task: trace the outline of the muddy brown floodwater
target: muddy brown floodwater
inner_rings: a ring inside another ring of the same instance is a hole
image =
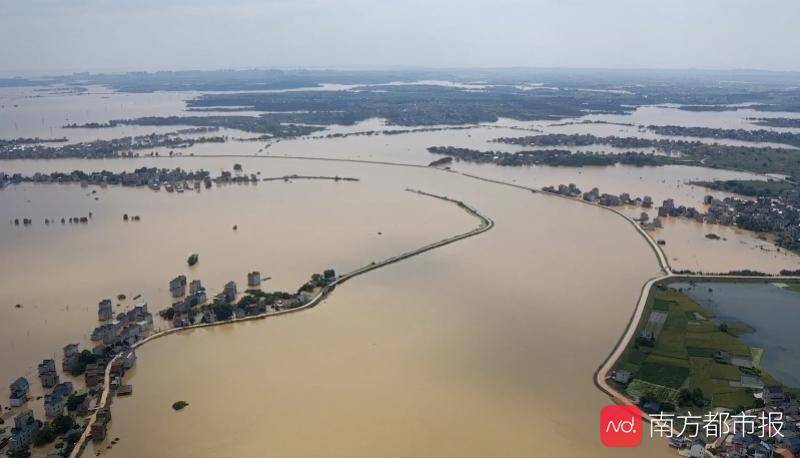
[[[141,348],[138,366],[127,378],[136,387],[134,397],[115,399],[111,435],[122,439],[109,453],[115,456],[488,456],[671,456],[665,442],[646,440],[642,448],[621,451],[603,448],[598,439],[598,414],[608,398],[593,386],[592,375],[623,331],[644,281],[659,272],[651,250],[623,219],[597,208],[429,170],[354,164],[312,163],[310,173],[332,172],[367,177],[361,184],[371,197],[381,201],[408,186],[465,200],[496,220],[494,230],[379,270],[344,284],[318,308],[286,317],[171,336]],[[423,230],[431,220],[444,219],[462,226],[454,234],[475,225],[447,205],[404,215]],[[343,211],[336,220],[319,222],[335,233],[348,230],[359,209],[355,204],[352,215]],[[306,235],[301,230],[281,243],[298,247],[307,242]],[[170,407],[175,400],[186,400],[191,406],[176,414]],[[373,218],[396,210],[387,204]],[[244,161],[245,167],[255,167],[259,159]]]
[[[466,201],[496,221],[491,231],[368,273],[341,286],[319,307],[287,316],[172,335],[140,348],[138,366],[125,377],[134,385],[134,396],[114,400],[110,437],[122,438],[110,451],[103,442],[86,451],[123,457],[160,456],[328,457],[489,456],[675,456],[663,440],[647,440],[635,449],[606,449],[599,443],[598,412],[610,400],[593,385],[593,375],[625,329],[645,280],[660,273],[653,252],[627,221],[603,209],[430,169],[278,158],[227,157],[223,155],[317,156],[426,164],[437,157],[426,152],[427,146],[446,145],[514,151],[520,148],[491,142],[495,137],[533,135],[533,131],[658,136],[615,124],[584,125],[501,120],[493,126],[408,134],[263,142],[202,144],[177,152],[185,157],[106,160],[3,161],[2,171],[26,173],[80,170],[128,171],[140,166],[203,168],[215,175],[241,162],[246,173],[261,172],[262,177],[292,174],[357,177],[361,182],[280,181],[178,194],[126,188],[81,188],[77,185],[19,185],[0,192],[0,248],[0,381],[27,374],[37,395],[42,393],[34,373],[41,358],[57,356],[66,342],[87,343],[100,299],[126,293],[121,310],[139,293],[153,312],[170,304],[167,281],[182,272],[216,292],[231,278],[243,286],[246,272],[255,269],[272,278],[263,289],[294,290],[311,274],[332,266],[342,273],[475,227],[475,220],[455,206],[403,191],[409,187]],[[62,129],[62,125],[150,115],[186,115],[184,101],[194,93],[119,94],[95,87],[87,94],[34,97],[14,89],[0,90],[0,138],[69,136],[70,142],[172,131],[179,127],[122,126],[109,129]],[[456,170],[533,187],[573,182],[607,192],[675,198],[678,204],[698,206],[707,191],[687,183],[699,179],[766,178],[750,174],[686,167],[512,168],[456,163]],[[707,270],[798,268],[798,256],[778,252],[748,232],[668,219],[654,237],[667,239],[666,251],[674,267]],[[591,116],[596,120],[638,124],[679,124],[753,128],[744,111],[704,114],[650,106],[624,116]],[[350,126],[333,126],[317,135],[387,129],[379,119]],[[87,215],[94,214],[88,225],[43,225],[43,219]],[[34,227],[14,227],[8,220],[33,217]],[[200,263],[187,268],[186,256],[199,252]],[[170,406],[179,399],[190,405],[176,414]],[[142,216],[139,223],[121,221],[123,213]],[[703,236],[712,231],[728,240],[710,241]],[[235,138],[249,135],[224,129],[220,134]],[[33,406],[41,418],[41,401]]]

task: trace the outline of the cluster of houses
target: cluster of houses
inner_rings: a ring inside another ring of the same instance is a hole
[[[213,179],[214,183],[219,184],[235,183],[240,184],[257,183],[259,180],[256,174],[234,174],[229,171],[222,171],[221,174]]]
[[[200,191],[203,187],[207,189],[211,188],[213,183],[221,184],[234,183],[242,184],[257,183],[259,179],[256,174],[235,174],[229,171],[223,171],[219,176],[212,178],[209,172],[204,170],[192,171],[186,171],[180,168],[171,169],[151,167],[142,167],[130,172],[114,172],[108,171],[92,172],[76,171],[70,172],[36,173],[32,175],[25,175],[18,173],[10,174],[0,173],[0,189],[10,185],[15,185],[25,183],[79,183],[82,187],[95,186],[104,187],[108,186],[147,187],[153,190],[159,190],[163,187],[167,192],[181,192],[188,190]]]
[[[752,434],[739,428],[734,434],[734,428],[727,428],[730,432],[726,434],[722,434],[710,441],[706,448],[716,451],[717,456],[728,458],[765,458],[796,457],[800,456],[800,403],[797,399],[793,399],[785,393],[781,386],[766,386],[760,393],[756,393],[757,397],[763,400],[763,407],[746,411],[747,415],[755,419],[756,424]],[[765,431],[760,419],[770,418],[771,414],[776,420],[770,425],[766,425],[766,429],[775,437],[762,437],[760,432]]]
[[[703,458],[710,452],[716,457],[727,458],[787,458],[800,457],[800,401],[787,395],[781,386],[765,386],[755,391],[754,396],[763,401],[763,406],[738,413],[718,408],[706,415],[721,419],[720,428],[713,430],[701,429],[696,433],[690,432],[694,437],[670,437],[670,445],[686,451],[690,457]],[[631,380],[631,372],[619,368],[610,374],[611,379],[620,384],[625,385]],[[648,401],[643,408],[649,412],[659,412],[661,407],[654,401]],[[737,428],[735,414],[748,419],[746,429],[741,422]],[[715,431],[715,435],[708,435],[709,431]],[[752,420],[752,429],[748,426]],[[765,419],[769,420],[764,424]]]
[[[273,306],[273,309],[278,311],[283,310],[287,310],[297,308],[306,305],[313,298],[310,294],[306,292],[301,292],[296,295],[283,299],[278,299]]]
[[[110,387],[119,395],[128,395],[132,393],[132,386],[123,384],[122,379],[126,371],[134,366],[137,358],[134,350],[129,348],[123,348],[118,357],[112,361],[109,369]],[[91,428],[91,439],[96,442],[105,440],[111,417],[111,410],[106,406],[102,406],[97,409],[96,419]],[[106,367],[109,362],[111,355],[108,357],[88,365],[84,374],[85,383],[87,388],[93,388],[103,383]],[[76,409],[79,414],[87,412],[89,402],[88,398]]]
[[[63,347],[62,371],[75,374],[83,372],[85,387],[90,390],[95,389],[104,382],[109,362],[110,385],[118,395],[132,394],[132,386],[123,384],[122,379],[126,371],[135,365],[136,355],[131,346],[143,338],[153,328],[153,318],[145,303],[136,305],[127,311],[114,315],[114,308],[111,299],[103,299],[98,304],[98,318],[101,323],[92,330],[91,340],[98,343],[87,360],[77,343],[69,344]],[[215,304],[224,304],[231,308],[233,316],[238,317],[264,312],[270,308],[276,311],[291,309],[306,305],[311,299],[313,290],[328,285],[337,278],[334,269],[327,269],[321,274],[315,274],[300,289],[296,294],[276,292],[271,294],[257,289],[248,290],[247,300],[234,304],[237,298],[237,284],[233,281],[226,283],[222,292],[215,296]],[[65,413],[67,406],[79,415],[87,415],[91,408],[90,396],[75,397],[81,402],[69,401],[75,392],[72,382],[61,382],[54,359],[45,359],[38,366],[38,375],[43,387],[51,390],[44,395],[44,411],[47,418],[54,418]],[[186,276],[181,275],[169,282],[170,289],[174,296],[185,296],[172,304],[171,309],[175,315],[173,325],[177,327],[188,325],[191,308],[207,302],[206,290],[198,279],[188,282]],[[41,423],[34,418],[31,409],[18,412],[14,420],[15,425],[10,435],[0,435],[0,449],[8,442],[12,451],[24,451],[30,446]],[[30,384],[25,377],[20,377],[9,386],[9,403],[11,407],[22,407],[29,401]],[[111,420],[110,410],[105,406],[97,410],[97,419],[91,430],[92,439],[98,441],[104,440]],[[247,274],[248,287],[253,288],[260,286],[262,279],[260,271],[252,271]],[[217,322],[214,306],[202,309],[202,322]]]
[[[769,232],[777,235],[776,243],[780,246],[790,249],[800,248],[800,190],[784,191],[778,198],[766,197],[761,197],[751,200],[738,199],[734,197],[716,198],[710,195],[704,196],[704,203],[707,207],[706,212],[702,212],[692,207],[676,206],[673,199],[665,199],[658,211],[660,217],[668,216],[689,218],[701,223],[706,223],[740,227],[744,229],[760,232]]]
[[[776,243],[780,246],[791,249],[800,248],[800,191],[785,191],[779,198],[759,197],[753,200],[745,200],[732,197],[727,197],[720,199],[707,194],[704,198],[704,203],[707,207],[706,211],[702,212],[693,207],[688,207],[681,205],[675,205],[674,199],[665,199],[658,209],[659,217],[681,217],[688,218],[701,223],[717,224],[727,226],[735,226],[759,232],[770,232],[777,235]]]
[[[200,280],[193,280],[188,285],[188,296],[186,292],[186,278],[183,274],[170,281],[170,290],[173,296],[181,299],[173,303],[170,308],[161,312],[162,316],[172,320],[173,327],[184,327],[195,323],[195,315],[199,313],[201,322],[208,323],[216,321],[216,314],[212,307],[199,311],[194,307],[208,303],[208,295]],[[213,303],[231,304],[235,301],[238,293],[237,284],[233,281],[229,281],[224,286],[222,291],[214,296]],[[261,283],[261,274],[257,271],[247,273],[248,287],[258,287]],[[244,310],[233,309],[233,314],[237,317],[244,316]]]
[[[118,314],[113,322],[101,324],[92,331],[91,338],[92,342],[99,342],[106,346],[121,344],[129,346],[142,339],[148,331],[151,331],[153,327],[153,319],[152,314],[148,311],[146,302],[133,307],[131,310]]]
[[[300,292],[310,292],[317,288],[326,286],[332,282],[336,279],[336,274],[334,269],[326,269],[322,274],[316,273],[312,275],[310,280],[303,285],[300,289]]]
[[[206,291],[200,280],[194,280],[189,283],[189,292],[186,296],[186,277],[182,275],[170,281],[170,287],[173,297],[180,298],[178,297],[187,296],[171,304],[172,318],[172,323],[174,327],[182,327],[190,325],[191,321],[188,314],[191,309],[196,306],[205,303],[208,299]]]
[[[184,327],[195,323],[198,315],[201,322],[208,323],[216,321],[216,315],[213,307],[206,307],[201,310],[194,308],[208,302],[209,298],[206,290],[200,280],[194,280],[188,283],[188,295],[186,290],[187,282],[185,275],[181,275],[170,281],[170,290],[174,298],[180,298],[167,309],[160,312],[163,317],[172,321],[173,327]],[[229,281],[224,286],[222,291],[213,297],[213,304],[230,304],[235,301],[238,293],[237,284],[233,281]],[[257,270],[247,274],[248,287],[258,287],[261,283],[261,274]],[[244,316],[242,311],[233,310],[235,317]]]
[[[634,206],[638,206],[647,209],[652,208],[653,204],[653,200],[651,196],[637,197],[632,197],[629,193],[625,192],[618,195],[603,193],[602,194],[596,186],[587,192],[582,192],[573,182],[568,185],[561,184],[556,187],[550,186],[542,188],[543,191],[563,195],[570,197],[583,199],[584,201],[596,203],[604,206],[613,207],[625,205]],[[662,227],[662,221],[657,217],[651,220],[647,212],[642,212],[639,218],[639,222],[645,230],[653,230]],[[660,210],[658,215],[662,216]]]
[[[694,219],[699,222],[703,222],[704,218],[703,214],[693,207],[687,207],[682,205],[676,206],[673,198],[670,198],[663,200],[662,204],[658,209],[658,217],[684,217]]]
[[[717,199],[710,196],[705,196],[705,202],[709,207],[705,218],[707,222],[729,225],[735,225],[749,230],[771,232],[778,235],[778,245],[791,249],[800,248],[800,191],[795,190],[783,191],[778,198],[764,197],[759,197],[753,200],[745,200],[729,197],[722,199]]]
[[[51,390],[43,395],[45,416],[50,419],[63,415],[67,406],[68,400],[75,390],[71,381],[60,382],[56,367],[55,359],[45,359],[38,366],[38,374],[43,388]],[[9,436],[0,437],[0,449],[7,443],[9,452],[20,452],[24,454],[33,441],[34,437],[41,425],[34,417],[33,411],[28,408],[19,412],[14,418],[14,426]],[[10,386],[10,407],[20,407],[29,401],[28,393],[31,386],[26,378],[19,377]],[[78,406],[76,412],[85,415],[88,411],[88,400],[85,396],[83,404]],[[62,367],[67,367],[66,361]]]
[[[638,197],[632,198],[630,194],[626,192],[617,195],[605,193],[601,193],[596,186],[587,192],[582,192],[573,182],[568,185],[561,184],[556,187],[548,186],[541,189],[544,191],[564,195],[571,197],[581,197],[584,201],[593,202],[606,206],[612,206],[631,205],[640,206],[644,208],[651,208],[653,204],[653,200],[650,196]]]
[[[677,205],[672,198],[665,199],[657,210],[658,217],[651,219],[646,212],[642,212],[639,221],[645,229],[650,230],[662,227],[661,218],[668,217],[680,217],[692,219],[698,222],[742,227],[749,230],[774,233],[778,236],[776,242],[780,246],[791,249],[800,248],[800,191],[796,190],[783,191],[778,197],[760,197],[750,200],[728,197],[720,199],[707,194],[704,198],[704,203],[707,207],[705,212],[691,206]],[[625,205],[641,206],[646,209],[653,207],[653,199],[649,196],[632,198],[627,192],[618,195],[602,193],[596,187],[587,192],[582,192],[573,182],[568,185],[548,186],[541,190],[575,198],[611,207]]]
[[[337,277],[333,269],[329,269],[320,274],[314,274],[309,281],[302,286],[296,294],[278,292],[268,293],[257,289],[263,280],[260,271],[251,271],[247,275],[248,292],[237,302],[238,287],[234,281],[230,281],[224,285],[223,290],[214,296],[210,304],[206,303],[207,297],[205,290],[197,279],[189,284],[189,294],[186,298],[173,303],[171,307],[160,312],[161,316],[172,321],[173,327],[184,327],[197,323],[211,323],[232,318],[239,318],[261,314],[269,310],[278,311],[292,309],[303,306],[311,300],[313,291],[317,288],[326,286]],[[174,285],[180,288],[182,283],[179,276],[175,278]],[[203,307],[196,308],[199,304]]]
[[[8,140],[0,140],[0,159],[44,159],[67,158],[104,158],[139,157],[137,150],[157,148],[162,147],[183,148],[199,143],[222,143],[227,139],[223,136],[206,136],[187,138],[181,137],[182,133],[193,134],[199,132],[190,132],[190,129],[183,129],[175,132],[161,133],[154,133],[138,136],[109,139],[99,139],[87,142],[69,143],[67,138],[46,139],[36,138],[20,138]],[[158,151],[148,155],[159,156]],[[56,143],[61,144],[57,146],[50,146]],[[170,150],[170,156],[175,154]]]
[[[62,172],[44,173],[39,172],[28,176],[17,173],[10,175],[4,174],[0,175],[0,179],[9,184],[18,184],[27,182],[38,183],[79,183],[85,186],[90,185],[103,186],[110,185],[133,186],[143,186],[158,183],[170,183],[184,181],[200,181],[211,176],[208,172],[203,170],[195,171],[185,171],[179,168],[171,169],[161,169],[154,167],[142,167],[130,172],[113,172],[109,171],[87,172],[77,170],[67,173]]]

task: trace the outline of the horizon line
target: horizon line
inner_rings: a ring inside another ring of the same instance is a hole
[[[198,68],[200,67],[138,69],[132,68],[99,68],[82,70],[72,69],[26,70],[0,70],[0,79],[11,80],[15,79],[38,78],[42,79],[64,77],[86,74],[91,75],[122,75],[140,73],[150,74],[165,73],[212,72],[277,71],[326,71],[339,72],[352,71],[371,72],[406,71],[432,71],[436,72],[457,71],[572,71],[579,72],[592,71],[615,72],[677,72],[700,73],[751,73],[793,75],[800,76],[800,70],[731,67],[727,68],[679,67],[618,67],[542,66],[444,66],[414,65],[314,65],[286,66],[256,66],[230,66]]]

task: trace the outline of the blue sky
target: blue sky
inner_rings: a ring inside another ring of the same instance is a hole
[[[800,70],[800,0],[412,0],[382,1],[348,0],[209,1],[169,0],[0,0],[0,73],[5,75],[82,71],[101,71],[275,67],[382,67],[386,66],[493,67],[677,68]]]

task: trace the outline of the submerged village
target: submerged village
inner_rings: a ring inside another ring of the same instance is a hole
[[[705,211],[691,206],[678,205],[673,198],[664,199],[661,205],[656,208],[657,216],[651,218],[647,211],[642,211],[637,220],[645,230],[653,231],[663,226],[662,218],[671,217],[690,219],[699,223],[726,226],[733,226],[761,233],[758,237],[766,240],[765,234],[770,234],[776,247],[792,250],[800,248],[800,191],[790,190],[773,197],[761,196],[754,199],[745,199],[728,196],[722,199],[707,194],[703,200]],[[613,194],[603,193],[596,187],[584,192],[573,183],[543,187],[542,191],[579,199],[608,207],[633,206],[648,210],[655,207],[651,196],[633,197],[629,193]],[[707,233],[706,238],[717,241],[720,237],[713,233]],[[665,240],[658,240],[659,245],[665,244]],[[760,274],[752,270],[750,274]]]
[[[333,176],[311,176],[295,174],[277,177],[259,178],[260,172],[246,174],[240,164],[234,164],[232,171],[223,170],[216,176],[212,177],[211,173],[205,170],[189,171],[178,168],[171,169],[152,167],[142,167],[129,172],[113,172],[109,171],[87,172],[77,170],[70,172],[37,173],[30,175],[0,173],[0,189],[10,186],[26,183],[43,184],[79,184],[84,188],[95,186],[103,188],[110,186],[145,187],[155,191],[163,189],[168,192],[200,191],[204,189],[211,189],[213,185],[240,184],[255,184],[261,181],[273,181],[282,180],[287,182],[298,179],[345,181],[358,181],[357,178]]]
[[[11,186],[29,183],[38,184],[79,184],[82,188],[95,187],[106,188],[110,186],[145,188],[155,191],[163,189],[168,193],[182,194],[187,191],[200,192],[204,189],[208,190],[215,186],[223,186],[231,184],[245,185],[256,184],[260,181],[268,182],[275,181],[291,182],[295,180],[323,180],[356,182],[358,178],[334,176],[314,176],[294,174],[276,177],[260,178],[261,172],[247,174],[243,172],[241,164],[234,164],[232,171],[223,170],[216,176],[212,177],[210,172],[205,170],[187,171],[180,168],[171,169],[152,167],[142,167],[130,172],[113,172],[109,171],[87,172],[77,170],[70,172],[37,173],[30,175],[24,175],[19,173],[7,174],[0,171],[0,190]],[[44,218],[43,223],[48,226],[52,224],[88,224],[92,218],[92,211],[85,215]],[[9,222],[15,226],[31,226],[34,222],[32,218],[24,216],[14,218]],[[140,221],[140,215],[129,215],[127,213],[122,216],[124,221]],[[87,196],[99,201],[96,190],[92,190]]]
[[[199,279],[189,280],[186,275],[180,275],[169,281],[169,289],[174,301],[170,306],[153,313],[139,295],[133,298],[136,303],[123,311],[109,298],[102,299],[97,306],[98,323],[91,332],[91,348],[83,348],[77,343],[68,343],[63,347],[60,368],[55,359],[44,359],[37,367],[38,381],[20,377],[9,385],[7,402],[0,402],[0,448],[11,458],[30,456],[32,447],[44,451],[49,458],[70,456],[75,446],[86,446],[78,441],[86,426],[91,424],[90,439],[96,442],[106,441],[112,416],[110,397],[132,395],[134,386],[123,382],[126,371],[134,367],[137,358],[135,348],[143,342],[187,328],[208,326],[219,323],[263,317],[300,308],[308,303],[337,277],[334,269],[328,269],[321,273],[316,273],[294,293],[262,290],[260,285],[270,277],[263,278],[259,270],[247,273],[247,286],[242,292],[234,281],[229,281],[218,294],[211,297]],[[35,418],[31,403],[42,401],[44,409],[44,418]],[[46,394],[34,399],[30,394],[33,383],[39,383]],[[189,404],[177,399],[172,408],[179,411]],[[191,266],[198,262],[200,255],[192,254],[186,262]],[[118,442],[119,438],[109,439],[108,449]],[[117,300],[126,299],[121,294]],[[109,394],[102,395],[108,388]]]

